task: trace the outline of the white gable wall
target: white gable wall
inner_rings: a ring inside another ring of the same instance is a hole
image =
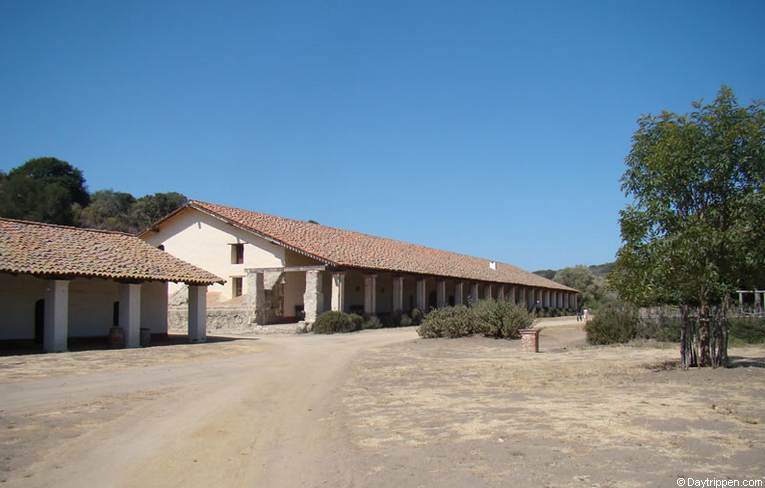
[[[272,243],[192,208],[186,208],[161,224],[158,232],[150,231],[141,237],[154,246],[163,245],[165,250],[174,256],[208,271],[227,280],[225,285],[216,284],[207,289],[212,292],[221,292],[223,300],[232,298],[233,286],[232,277],[245,277],[245,268],[266,267],[280,267],[285,265],[285,249]],[[244,264],[231,264],[231,244],[244,243]],[[168,291],[172,294],[183,285],[170,283]],[[247,294],[245,278],[243,279],[243,293]]]

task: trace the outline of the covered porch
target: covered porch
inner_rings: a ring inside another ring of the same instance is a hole
[[[530,310],[543,309],[576,310],[577,293],[516,284],[496,283],[408,273],[380,272],[352,268],[342,269],[317,264],[309,265],[246,269],[247,291],[247,304],[251,314],[251,323],[261,325],[300,321],[311,323],[323,312],[331,310],[383,318],[394,314],[409,313],[414,309],[426,312],[438,308],[470,303],[483,299],[499,300],[525,306]]]

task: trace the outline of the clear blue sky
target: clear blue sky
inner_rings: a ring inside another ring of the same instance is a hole
[[[638,115],[663,109],[686,111],[695,98],[711,99],[723,82],[733,87],[742,102],[765,97],[765,1],[508,2],[381,1],[263,2],[0,1],[0,169],[7,170],[33,157],[51,154],[83,169],[91,191],[108,188],[140,194],[177,190],[191,197],[334,225],[513,263],[531,269],[610,261],[619,245],[618,211],[625,203],[618,183]]]

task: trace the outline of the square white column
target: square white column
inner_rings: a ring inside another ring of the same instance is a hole
[[[206,308],[207,286],[190,286],[188,288],[188,334],[190,342],[206,342],[206,325],[207,313]]]
[[[498,289],[497,300],[500,301],[505,301],[505,289],[504,285],[499,285]]]
[[[392,284],[393,298],[393,312],[398,313],[403,311],[403,292],[404,290],[403,277],[394,276]]]
[[[426,280],[425,278],[419,278],[416,283],[416,305],[419,310],[423,312],[427,311]]]
[[[315,270],[310,270],[306,272],[306,283],[303,301],[304,311],[305,315],[304,319],[306,323],[313,323],[321,312],[323,308],[323,284],[321,271]]]
[[[67,350],[68,330],[69,280],[50,280],[46,286],[44,304],[44,323],[43,344],[45,352],[62,352]]]
[[[119,285],[119,326],[124,330],[125,347],[130,348],[140,347],[141,304],[141,284],[127,284],[123,283]]]
[[[455,296],[454,294],[455,305],[460,305],[464,304],[464,284],[461,280],[455,284]]]
[[[365,314],[370,315],[376,315],[376,275],[364,275],[364,310]]]
[[[336,311],[344,311],[345,285],[345,273],[343,272],[332,273],[331,307],[331,310]]]
[[[447,305],[446,294],[446,280],[437,280],[436,284],[437,288],[437,307],[442,308]]]
[[[470,299],[471,302],[477,302],[479,299],[479,284],[474,282],[471,286],[471,290]]]
[[[487,284],[486,286],[485,284],[485,297],[483,298],[490,300],[493,298],[492,291],[492,286],[491,284]]]

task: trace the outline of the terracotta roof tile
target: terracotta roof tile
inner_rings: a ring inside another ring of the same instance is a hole
[[[419,245],[342,229],[194,200],[186,205],[230,222],[234,225],[273,240],[295,251],[306,254],[328,264],[340,267],[351,267],[383,271],[402,272],[540,287],[559,290],[577,291],[558,283],[508,264],[498,262],[495,269],[490,269],[489,260],[431,248]]]
[[[225,280],[153,247],[137,237],[123,233],[63,226],[0,218],[0,272],[18,273],[48,276],[97,277],[113,279],[166,281],[183,282],[195,285],[206,285],[225,282]]]

